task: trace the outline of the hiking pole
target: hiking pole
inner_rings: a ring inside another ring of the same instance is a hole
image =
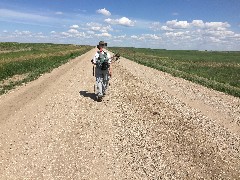
[[[94,69],[95,71],[94,64],[93,66],[93,76],[95,76]],[[93,58],[91,61],[93,65]]]

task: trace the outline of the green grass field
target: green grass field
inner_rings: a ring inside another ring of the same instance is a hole
[[[18,85],[31,81],[37,78],[42,74],[48,72],[57,67],[69,61],[69,60],[81,55],[93,48],[92,46],[69,45],[65,44],[35,43],[37,44],[29,43],[0,43],[0,94],[4,93]]]
[[[237,97],[240,97],[240,52],[223,52],[209,51],[179,50],[162,50],[158,49],[136,48],[130,48],[111,47],[109,50],[116,53],[120,53],[124,57],[144,65],[166,72],[171,74],[174,76],[180,77],[208,87],[216,90],[224,92]]]

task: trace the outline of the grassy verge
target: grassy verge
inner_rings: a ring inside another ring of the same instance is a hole
[[[25,43],[27,44],[13,43],[0,43],[2,53],[0,53],[0,94],[4,93],[18,85],[31,81],[37,78],[42,74],[49,72],[53,69],[69,61],[69,60],[81,55],[93,48],[94,47],[88,46],[62,45],[60,44],[31,44]],[[23,78],[12,78],[17,75]]]
[[[154,68],[171,74],[174,76],[180,77],[205,86],[240,98],[240,52],[216,52],[194,51],[184,51],[162,50],[156,49],[134,48],[118,48],[114,47],[109,49],[114,52],[118,52],[124,57],[134,61],[140,64]]]

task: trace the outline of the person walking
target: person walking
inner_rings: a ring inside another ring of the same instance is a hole
[[[112,72],[111,69],[111,57],[109,53],[105,49],[107,45],[108,44],[101,40],[97,46],[98,50],[94,56],[91,62],[95,65],[95,69],[96,85],[96,90],[95,92],[97,96],[97,100],[100,101],[102,101],[103,96],[106,95],[110,77],[111,77]]]

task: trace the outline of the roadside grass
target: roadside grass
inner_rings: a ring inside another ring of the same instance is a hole
[[[165,50],[158,49],[136,48],[130,48],[111,47],[108,49],[115,53],[117,52],[121,54],[121,56],[134,61],[140,64],[166,72],[172,74],[173,76],[180,77],[205,86],[237,97],[240,97],[240,52],[236,52],[232,51],[228,52],[205,51],[201,51]]]
[[[19,51],[29,49],[30,49],[35,45],[32,45],[28,43],[24,43],[10,42],[0,42],[0,54],[2,50],[3,51]]]
[[[94,48],[90,46],[82,46],[59,44],[45,44],[17,43],[0,43],[1,50],[6,52],[0,54],[0,94],[6,93],[7,91],[12,89],[18,85],[37,79],[40,75],[50,71],[69,61],[69,60],[81,55]],[[23,78],[12,78],[18,76]]]

